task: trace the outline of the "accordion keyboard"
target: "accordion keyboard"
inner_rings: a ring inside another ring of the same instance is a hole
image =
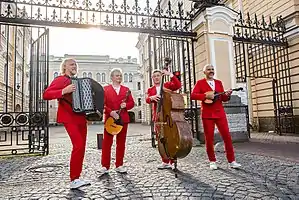
[[[76,88],[75,92],[73,92],[73,109],[75,112],[79,112],[94,111],[94,105],[92,93],[91,80],[86,78],[87,79],[82,78],[84,79],[72,79],[72,83],[74,84]]]

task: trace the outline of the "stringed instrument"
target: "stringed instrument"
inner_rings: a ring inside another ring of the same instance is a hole
[[[187,156],[190,152],[192,148],[193,144],[193,136],[192,132],[191,125],[185,120],[184,115],[185,108],[183,95],[172,91],[163,89],[164,81],[164,77],[163,75],[160,87],[160,99],[157,106],[157,119],[155,123],[158,136],[158,149],[160,154],[162,158],[170,159],[174,161],[174,171],[177,172],[177,159],[183,158]],[[169,58],[164,58],[165,65],[164,69],[168,70],[168,66],[171,62]],[[177,175],[175,172],[175,178]]]
[[[119,116],[119,118],[117,119],[115,119],[111,116],[107,119],[104,126],[107,132],[112,135],[116,135],[121,132],[121,131],[123,127],[123,122],[120,116],[120,114],[123,108],[120,108],[117,112],[117,113]],[[129,89],[126,93],[125,99],[121,102],[126,102],[128,98],[131,93],[131,92]]]
[[[226,93],[228,91],[220,92],[222,93],[218,93],[215,91],[209,91],[205,93],[206,95],[210,94],[214,94],[214,99],[206,99],[205,98],[204,103],[208,104],[212,104],[217,101],[219,96]],[[241,87],[237,88],[231,90],[233,91],[241,91],[244,89]]]

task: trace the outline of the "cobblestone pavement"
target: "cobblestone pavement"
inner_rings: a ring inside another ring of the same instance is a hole
[[[182,199],[271,199],[299,199],[299,167],[297,163],[254,154],[236,151],[236,158],[244,167],[240,170],[228,169],[223,153],[217,153],[220,169],[215,171],[209,170],[207,159],[204,147],[194,147],[187,157],[178,161],[180,172],[177,179],[171,170],[157,170],[156,166],[160,161],[157,149],[152,148],[149,136],[149,127],[137,124],[130,124],[127,144],[127,150],[125,163],[130,171],[125,175],[120,175],[112,170],[109,176],[96,178],[96,171],[99,167],[100,153],[96,148],[96,132],[100,132],[104,129],[102,125],[94,125],[89,127],[88,144],[82,176],[92,182],[91,186],[75,191],[69,190],[69,170],[68,166],[71,147],[68,136],[62,127],[51,127],[50,155],[43,157],[0,158],[0,199],[82,199]]]

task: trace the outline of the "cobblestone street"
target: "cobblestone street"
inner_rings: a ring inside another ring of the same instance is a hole
[[[271,200],[280,199],[299,199],[299,167],[298,162],[284,160],[247,152],[236,150],[236,159],[244,166],[239,171],[228,168],[224,153],[216,153],[220,169],[212,172],[208,166],[207,158],[204,147],[194,147],[187,157],[178,161],[178,167],[180,171],[176,179],[172,170],[157,170],[156,165],[160,163],[159,153],[151,145],[149,127],[138,124],[130,124],[125,160],[125,164],[128,168],[128,174],[122,175],[118,174],[112,170],[108,176],[97,178],[96,171],[100,166],[100,155],[101,151],[97,150],[96,133],[103,132],[103,125],[89,125],[88,141],[82,177],[91,181],[92,185],[76,191],[69,190],[69,160],[71,148],[70,141],[63,127],[50,127],[50,156],[31,156],[8,158],[0,158],[0,199],[60,199],[172,199],[267,199]],[[113,150],[112,158],[115,155]]]

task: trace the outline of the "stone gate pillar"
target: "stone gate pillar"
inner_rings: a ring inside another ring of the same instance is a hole
[[[215,77],[223,82],[225,88],[230,88],[236,86],[235,76],[233,48],[233,26],[237,17],[237,13],[226,7],[220,6],[213,6],[215,7],[206,8],[206,10],[199,15],[193,22],[193,27],[198,34],[199,44],[196,46],[199,48],[205,48],[205,49],[201,57],[197,57],[197,64],[198,72],[202,71],[203,66],[208,63],[214,64],[215,68]]]
[[[224,6],[216,6],[207,8],[202,13],[201,12],[193,22],[193,29],[197,32],[198,38],[195,48],[196,80],[203,77],[203,72],[202,70],[204,66],[209,63],[215,66],[215,78],[222,80],[225,89],[234,88],[237,86],[234,60],[233,33],[233,28],[238,16],[238,13]],[[229,103],[225,105],[231,133],[234,141],[248,140],[247,121],[247,113],[245,105],[241,103],[240,93],[235,92],[232,97]],[[220,140],[217,128],[215,131],[215,141]],[[201,134],[199,135],[203,136],[203,131],[201,121],[199,119],[199,125]],[[201,141],[203,141],[205,137],[201,137]]]

